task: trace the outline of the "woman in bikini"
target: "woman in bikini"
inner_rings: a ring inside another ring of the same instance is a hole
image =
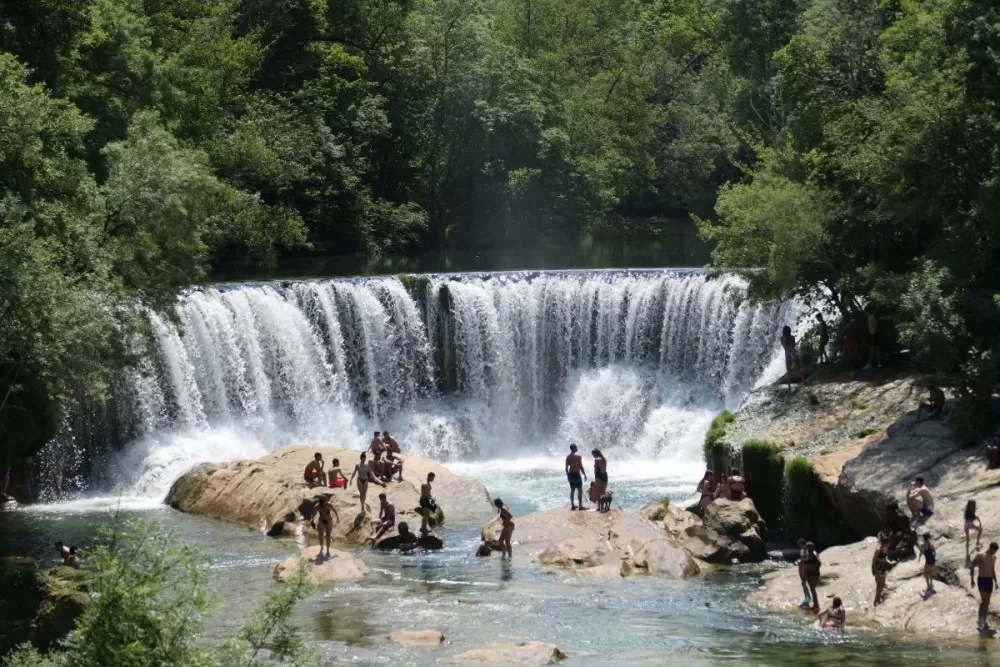
[[[595,449],[591,451],[594,459],[594,478],[597,485],[595,493],[598,497],[598,501],[607,491],[608,485],[607,462],[600,449]]]
[[[878,605],[884,601],[887,576],[892,564],[888,561],[889,540],[883,538],[875,551],[872,562],[872,573],[875,580],[876,586],[874,605]]]
[[[500,498],[494,499],[494,504],[497,508],[502,522],[502,527],[499,538],[502,555],[512,559],[512,552],[511,539],[515,526],[512,512],[503,502]]]
[[[697,491],[700,495],[700,499],[699,504],[704,511],[712,502],[714,498],[714,494],[713,473],[710,471],[706,471],[704,477],[698,484]]]
[[[375,476],[371,467],[367,462],[367,455],[363,451],[360,456],[360,460],[353,470],[351,479],[348,484],[352,483],[356,476],[358,480],[357,487],[359,492],[362,514],[366,513],[366,499],[369,482],[373,482],[385,488],[385,484],[379,481]]]
[[[832,607],[822,612],[818,616],[818,620],[822,629],[843,629],[846,623],[846,612],[843,606],[841,597],[834,597],[832,603]]]
[[[981,549],[982,522],[977,515],[977,506],[975,500],[969,500],[965,508],[964,517],[964,526],[966,542],[966,552],[968,557],[970,550],[970,532],[975,531],[977,535],[976,550]]]
[[[923,537],[923,542],[918,559],[923,558],[925,563],[923,573],[927,587],[926,589],[927,593],[934,593],[933,578],[936,565],[936,551],[931,541],[931,537],[930,533],[925,533]]]
[[[325,544],[327,557],[331,555],[330,549],[332,538],[332,530],[335,516],[338,523],[340,519],[335,507],[329,503],[329,495],[321,495],[316,511],[317,513],[317,521],[314,525],[319,534],[320,546],[320,556],[323,552],[323,545]]]

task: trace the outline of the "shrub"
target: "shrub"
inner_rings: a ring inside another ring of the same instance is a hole
[[[664,520],[669,510],[670,502],[670,497],[664,497],[661,501],[660,506],[650,515],[650,519],[655,522]]]
[[[965,447],[974,447],[980,445],[986,439],[996,435],[1000,420],[1000,401],[990,398],[967,395],[956,402],[949,423],[954,434]]]
[[[706,465],[715,472],[717,477],[725,468],[731,453],[730,445],[724,439],[726,429],[729,424],[735,421],[735,416],[730,410],[724,410],[713,419],[709,429],[705,436],[703,448],[703,454]]]
[[[773,530],[780,526],[784,503],[784,480],[785,464],[780,445],[767,441],[750,439],[744,442],[742,448],[743,473],[746,479],[746,492],[752,499],[760,515]]]

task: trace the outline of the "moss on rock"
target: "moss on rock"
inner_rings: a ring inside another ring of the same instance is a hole
[[[41,569],[32,558],[1,558],[0,563],[0,590],[4,591],[0,599],[0,655],[4,655],[18,644],[29,640],[36,648],[44,651],[50,648],[73,629],[77,618],[89,604],[88,585],[89,576],[87,572],[63,566],[59,566],[46,570]]]

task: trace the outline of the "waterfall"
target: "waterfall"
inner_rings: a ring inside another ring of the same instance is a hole
[[[446,460],[482,460],[562,452],[567,441],[614,450],[621,457],[697,457],[696,441],[713,413],[734,405],[763,377],[776,358],[778,331],[797,316],[792,303],[749,303],[744,282],[732,276],[709,276],[699,271],[603,271],[441,275],[367,278],[215,286],[189,290],[180,296],[175,318],[151,314],[152,350],[115,382],[118,427],[128,444],[104,466],[140,493],[161,494],[170,481],[198,461],[254,456],[291,442],[313,442],[363,448],[371,431],[390,429],[409,451]]]

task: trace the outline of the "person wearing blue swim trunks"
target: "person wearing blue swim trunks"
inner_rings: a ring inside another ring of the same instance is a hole
[[[992,542],[987,551],[976,556],[970,567],[971,584],[977,587],[981,597],[977,627],[981,631],[989,631],[987,619],[992,592],[998,587],[995,568],[996,564],[996,555],[1000,547],[996,542]],[[977,567],[979,571],[978,579],[975,575]]]
[[[582,498],[583,480],[587,478],[582,457],[578,452],[577,444],[570,444],[570,452],[565,461],[565,470],[570,487],[571,510],[584,510],[583,502]],[[574,501],[574,492],[576,493],[579,501],[578,506]]]

